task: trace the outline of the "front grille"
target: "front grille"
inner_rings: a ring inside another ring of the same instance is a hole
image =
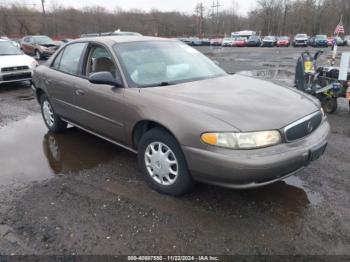
[[[3,81],[10,81],[15,80],[28,79],[32,77],[31,74],[32,73],[19,73],[21,74],[5,75],[2,77]]]
[[[27,66],[17,66],[13,67],[9,67],[3,68],[2,67],[1,72],[12,72],[24,70],[28,70],[30,68]]]
[[[284,132],[285,136],[287,142],[291,142],[302,138],[310,134],[316,130],[321,123],[323,118],[322,112],[320,111],[319,111],[295,122],[284,128]]]

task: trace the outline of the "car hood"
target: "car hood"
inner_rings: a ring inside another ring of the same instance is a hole
[[[309,39],[307,38],[296,38],[293,40],[303,41],[307,41]]]
[[[31,63],[35,60],[29,56],[25,55],[8,55],[3,56],[0,56],[0,68],[8,67],[21,66],[28,65],[26,66],[31,66]]]
[[[229,75],[221,77],[170,86],[156,87],[141,89],[146,94],[151,94],[157,96],[156,101],[160,101],[165,104],[159,105],[165,107],[170,103],[176,103],[180,111],[185,111],[190,114],[190,110],[198,110],[203,113],[225,122],[242,131],[249,131],[279,129],[320,109],[316,100],[294,89],[284,87],[265,81],[240,75]]]

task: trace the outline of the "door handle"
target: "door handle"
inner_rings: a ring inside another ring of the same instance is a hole
[[[76,95],[81,96],[85,94],[85,92],[84,91],[80,89],[76,89],[75,92]]]

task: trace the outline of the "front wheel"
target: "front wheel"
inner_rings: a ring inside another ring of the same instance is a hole
[[[322,98],[321,103],[322,107],[326,113],[332,114],[333,113],[337,110],[338,105],[337,102],[337,98],[325,96],[325,97]]]
[[[139,165],[141,169],[143,177],[150,187],[161,193],[178,196],[188,193],[194,188],[194,182],[189,172],[185,158],[180,146],[174,137],[163,129],[155,128],[144,134],[140,141],[138,156]]]
[[[61,120],[59,116],[55,113],[51,104],[46,95],[42,95],[40,101],[41,99],[41,110],[44,122],[49,130],[55,133],[60,133],[66,130],[67,126],[67,123]]]

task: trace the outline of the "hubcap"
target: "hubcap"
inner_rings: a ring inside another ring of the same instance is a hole
[[[49,127],[52,127],[54,124],[54,114],[51,106],[49,102],[48,101],[44,101],[43,104],[43,114],[45,121]]]
[[[178,163],[174,153],[168,146],[161,142],[154,142],[149,144],[145,152],[145,156],[144,157],[146,166],[148,173],[152,178],[155,181],[159,184],[167,186],[172,185],[176,180],[178,176]]]
[[[39,60],[40,58],[40,54],[37,50],[35,54],[36,54],[36,59]]]

